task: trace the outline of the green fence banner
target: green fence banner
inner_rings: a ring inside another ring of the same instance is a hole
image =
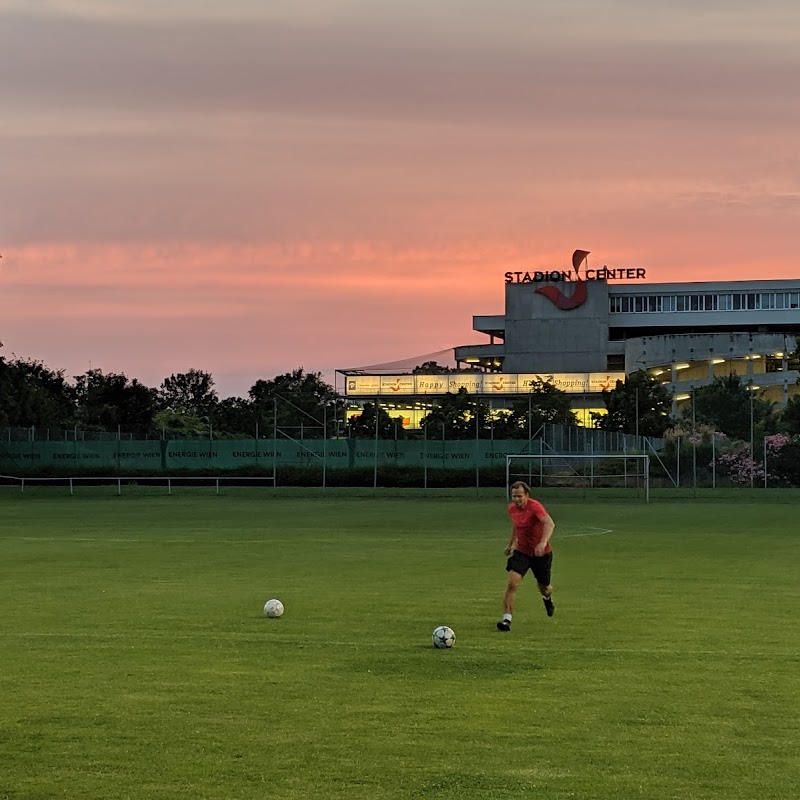
[[[90,474],[93,469],[124,475],[127,471],[157,475],[189,470],[202,470],[222,473],[244,467],[260,467],[269,471],[284,466],[311,466],[331,468],[399,466],[462,469],[505,465],[505,455],[539,452],[539,441],[515,440],[431,441],[338,439],[322,440],[159,440],[8,442],[0,445],[0,472],[9,475],[49,472]]]

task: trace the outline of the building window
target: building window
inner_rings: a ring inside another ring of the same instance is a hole
[[[673,295],[623,296],[610,297],[610,313],[710,312],[715,311],[765,310],[800,308],[800,292],[786,293],[707,294]]]
[[[607,369],[610,373],[611,371],[620,372],[625,371],[625,358],[624,354],[607,354]]]
[[[767,356],[765,360],[765,372],[770,373],[782,371],[783,367],[783,359],[778,357],[772,356]]]

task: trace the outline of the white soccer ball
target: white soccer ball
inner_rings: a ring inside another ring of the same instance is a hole
[[[284,605],[279,599],[269,599],[264,606],[264,614],[270,618],[279,618],[284,612]]]
[[[434,647],[438,649],[449,649],[454,645],[456,638],[455,632],[447,626],[439,626],[433,631],[432,640]]]

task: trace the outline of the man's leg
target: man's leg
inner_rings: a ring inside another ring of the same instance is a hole
[[[544,606],[547,614],[550,618],[554,615],[555,607],[552,598],[553,587],[549,584],[545,586],[538,584],[539,590],[543,598]]]
[[[512,570],[508,572],[508,582],[503,597],[503,619],[497,623],[498,629],[502,631],[509,631],[511,626],[511,620],[516,594],[523,577],[522,575]]]
[[[534,574],[536,578],[539,591],[543,598],[544,607],[548,617],[553,617],[555,610],[555,606],[552,598],[553,588],[551,582],[552,552],[535,560],[533,566]]]

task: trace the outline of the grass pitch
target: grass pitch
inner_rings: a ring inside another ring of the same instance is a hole
[[[0,799],[300,800],[308,798],[501,798],[789,800],[800,785],[800,625],[800,546],[795,505],[756,503],[573,503],[558,494],[544,501],[556,521],[554,574],[556,617],[547,619],[530,575],[523,582],[510,635],[495,631],[505,579],[503,550],[509,531],[503,499],[277,497],[234,489],[217,496],[185,489],[175,495],[82,489],[74,498],[47,491],[0,494]],[[458,637],[453,651],[436,651],[430,633],[439,624],[451,625]],[[287,611],[280,620],[266,620],[261,609],[269,597],[281,598]]]

